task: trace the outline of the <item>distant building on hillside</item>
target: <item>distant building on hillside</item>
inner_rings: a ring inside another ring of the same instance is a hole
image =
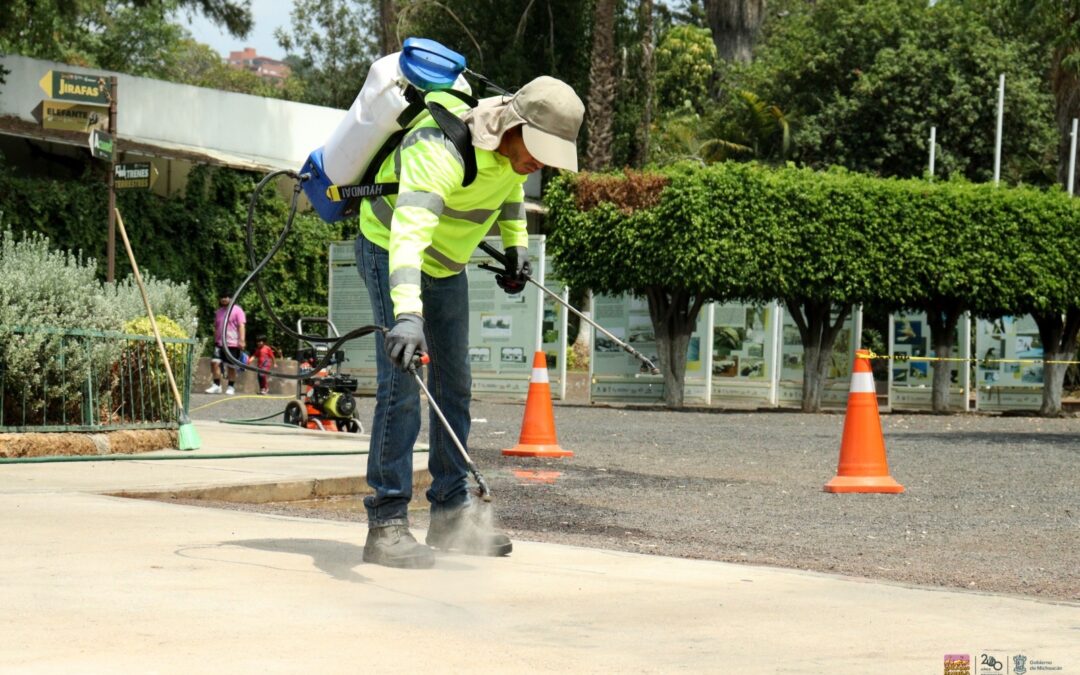
[[[289,77],[291,71],[288,65],[281,61],[258,55],[254,48],[246,47],[241,51],[231,51],[227,60],[228,65],[235,68],[248,70],[262,77],[279,83]]]

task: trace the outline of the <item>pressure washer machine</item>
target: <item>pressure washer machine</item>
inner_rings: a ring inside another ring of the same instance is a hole
[[[363,427],[359,420],[355,395],[358,388],[358,382],[355,377],[341,373],[341,366],[346,360],[344,350],[337,351],[327,359],[328,342],[340,336],[335,326],[329,319],[322,317],[303,317],[297,320],[297,333],[304,336],[304,323],[325,324],[328,341],[320,342],[300,340],[296,356],[298,370],[296,399],[289,401],[284,412],[284,423],[316,430],[362,433]],[[318,371],[313,367],[324,361],[325,365]]]

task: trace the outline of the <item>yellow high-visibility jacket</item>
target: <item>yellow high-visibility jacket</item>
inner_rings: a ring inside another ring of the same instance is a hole
[[[360,227],[365,238],[389,252],[390,293],[396,316],[405,313],[423,314],[420,292],[421,271],[433,277],[444,278],[463,272],[472,254],[494,223],[498,222],[504,248],[528,245],[523,186],[526,177],[514,172],[508,159],[496,152],[473,147],[476,156],[477,174],[473,183],[463,188],[464,162],[455,146],[425,110],[394,152],[382,163],[374,182],[399,182],[399,194],[363,200],[360,215]],[[427,101],[437,101],[456,114],[462,114],[468,106],[450,94],[435,92],[427,95]]]

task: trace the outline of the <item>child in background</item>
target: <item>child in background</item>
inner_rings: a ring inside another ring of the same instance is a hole
[[[274,352],[272,348],[266,344],[266,338],[263,334],[257,337],[257,346],[252,358],[257,368],[264,370],[270,370],[275,364]],[[260,390],[259,393],[265,395],[269,393],[268,386],[269,377],[262,373],[258,373],[258,378]]]

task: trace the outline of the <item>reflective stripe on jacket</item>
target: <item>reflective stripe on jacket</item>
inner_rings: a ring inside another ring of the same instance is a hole
[[[403,139],[397,150],[384,161],[375,178],[376,182],[399,182],[398,195],[364,200],[360,215],[361,230],[366,239],[389,251],[390,292],[395,316],[404,313],[423,314],[420,293],[421,272],[437,278],[447,277],[461,272],[484,236],[498,222],[504,247],[528,246],[523,188],[526,177],[514,172],[508,159],[496,152],[475,148],[477,177],[468,187],[462,187],[464,163],[454,144],[447,138],[428,113],[424,112],[415,126]],[[439,102],[458,115],[467,109],[466,105],[450,94],[429,93],[426,100]]]

